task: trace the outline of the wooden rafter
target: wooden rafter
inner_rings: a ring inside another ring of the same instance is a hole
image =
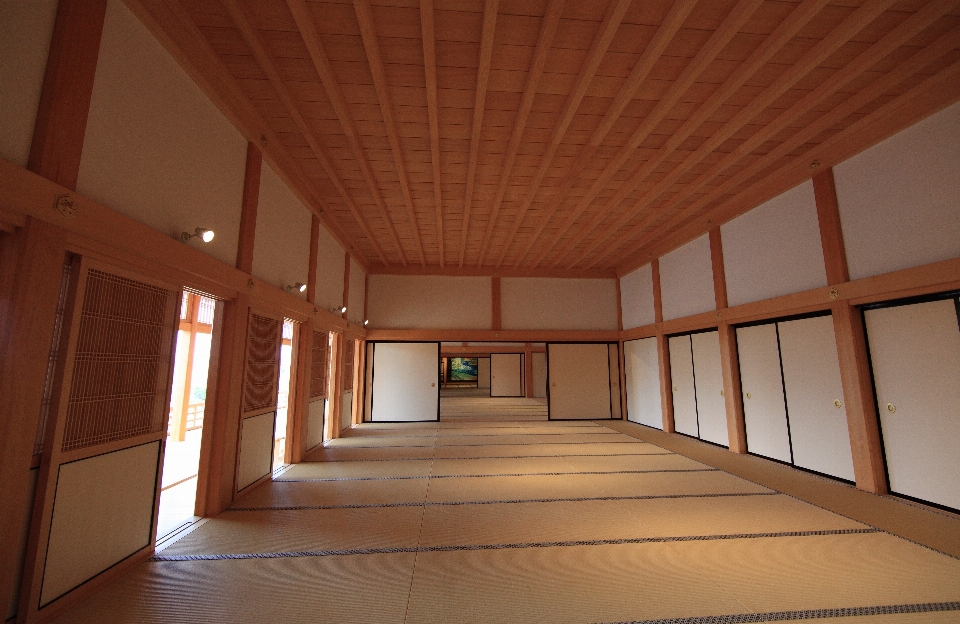
[[[486,229],[478,254],[477,267],[482,266],[488,244],[494,229],[501,205],[509,182],[516,157],[537,91],[537,87],[545,66],[548,54],[560,21],[564,0],[550,0],[539,33],[534,55],[529,70],[520,105],[514,124],[504,161],[497,190]]]
[[[480,143],[480,138],[491,63],[499,0],[485,0],[478,69],[474,105],[474,109],[467,169],[466,186],[460,238],[459,267],[463,266],[465,256],[471,208]]]
[[[405,202],[421,267],[426,265],[422,241],[417,220],[398,129],[393,112],[393,107],[382,61],[370,4],[368,0],[354,0],[354,7],[360,28],[361,36],[377,94],[384,123],[401,189]]]
[[[441,179],[439,135],[439,123],[436,56],[436,41],[435,34],[433,0],[420,0],[420,13],[424,63],[429,128],[434,200],[435,204],[437,234],[439,249],[439,264],[442,269],[445,264],[445,253]]]
[[[304,0],[286,0],[316,70],[344,131],[358,165],[367,183],[368,189],[378,207],[398,252],[401,263],[406,267],[407,261],[395,225],[380,191],[379,184],[371,168],[355,125],[351,117],[342,91],[330,64],[315,24]],[[233,3],[238,0],[226,0]]]
[[[329,178],[339,192],[356,220],[369,238],[373,247],[382,261],[386,263],[386,256],[376,237],[331,164],[314,132],[300,111],[292,95],[282,79],[271,56],[266,50],[266,46],[259,32],[250,22],[246,13],[239,5],[237,0],[223,0],[223,4],[240,31],[245,41],[252,51],[260,67],[264,71],[282,103],[302,134]]]
[[[630,5],[631,0],[611,0],[603,20],[592,42],[589,52],[561,114],[535,174],[531,181],[510,233],[505,239],[501,252],[495,266],[499,267],[503,262],[518,233],[524,218],[530,207],[570,124],[592,81]]]
[[[692,0],[684,0],[675,3],[659,27],[601,121],[565,178],[561,186],[553,196],[553,206],[547,216],[539,221],[517,261],[519,265],[535,244],[547,225],[562,207],[568,191],[591,157],[600,146],[618,118],[647,78],[665,50],[692,11],[696,3]],[[723,46],[763,0],[742,0],[725,23],[733,21],[735,27],[716,32],[674,85],[671,91],[673,99],[678,99],[704,67],[722,50]],[[580,213],[575,207],[552,241],[545,246],[550,250]],[[643,125],[647,125],[653,114],[646,118]],[[658,108],[669,110],[672,104]],[[666,104],[669,94],[660,103]]]

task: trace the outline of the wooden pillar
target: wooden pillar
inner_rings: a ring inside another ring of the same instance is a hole
[[[711,254],[712,271],[715,295],[715,304],[718,311],[728,307],[728,303],[726,287],[721,235],[720,229],[715,227],[709,231],[709,239]]]
[[[670,358],[668,340],[662,329],[663,318],[661,290],[661,284],[658,259],[653,259],[651,263],[656,327],[657,331],[658,360],[663,428],[665,432],[671,433],[675,432],[672,393],[672,382],[670,366]]]
[[[832,168],[828,168],[813,175],[813,182],[823,253],[828,285],[834,285],[849,281],[849,274],[841,225],[834,178]]]
[[[342,396],[342,357],[343,337],[342,333],[333,333],[332,343],[330,347],[330,365],[328,385],[328,408],[327,417],[324,424],[325,428],[325,438],[329,440],[336,439],[339,435],[340,430],[339,426]]]
[[[319,237],[321,224],[320,219],[316,214],[311,215],[311,232],[309,252],[306,300],[311,304],[316,304],[317,261],[319,248]]]
[[[531,343],[527,343],[525,343],[524,360],[524,367],[525,395],[526,398],[534,398],[533,375],[532,350]]]
[[[285,461],[292,464],[301,462],[306,452],[306,420],[308,415],[311,388],[312,350],[314,324],[312,318],[299,324],[297,338],[295,342],[295,379],[288,402],[288,436]],[[311,219],[311,233],[308,262],[308,270],[306,300],[313,305],[316,301],[317,259],[319,246],[320,218],[314,214]]]
[[[60,0],[58,7],[36,120],[28,163],[28,169],[71,190],[76,188],[107,3],[107,0]]]
[[[364,274],[364,300],[363,319],[363,323],[365,327],[368,320],[368,313],[369,291],[369,274]]]
[[[362,423],[363,417],[365,370],[365,341],[358,339],[354,341],[355,348],[353,355],[354,364],[353,369],[353,403],[351,415],[351,424],[356,425]]]
[[[236,268],[248,274],[252,274],[259,194],[262,164],[262,155],[258,147],[253,142],[248,142],[246,156],[246,162],[242,200],[238,248],[236,260]],[[312,285],[308,284],[308,288]]]
[[[351,259],[349,253],[345,251],[345,262],[343,284],[343,299],[342,308],[348,308],[349,302],[350,278]],[[347,319],[349,310],[345,310],[341,314],[342,319]]]
[[[30,490],[30,474],[45,382],[66,252],[66,231],[28,216],[25,227],[3,237],[0,247],[0,267],[3,299],[0,311],[0,446],[0,550],[0,591],[4,607],[22,570],[23,561],[12,555],[18,552],[26,538],[23,520],[33,502]]]
[[[729,447],[730,451],[740,454],[747,453],[745,426],[742,399],[739,363],[735,329],[729,323],[721,321],[718,326],[723,383]],[[728,307],[728,300],[726,286],[721,234],[720,228],[715,227],[709,231],[709,236],[717,318],[721,317],[720,311]]]
[[[491,287],[492,299],[491,303],[492,319],[492,325],[491,329],[496,330],[502,329],[501,308],[501,285],[499,276],[493,276],[491,279]]]

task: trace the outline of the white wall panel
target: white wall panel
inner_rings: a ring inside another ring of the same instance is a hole
[[[674,336],[668,339],[668,346],[670,354],[671,375],[675,430],[680,433],[699,438],[699,429],[697,419],[696,399],[690,335]]]
[[[783,389],[776,323],[737,328],[737,338],[748,452],[790,463],[792,458]]]
[[[373,372],[372,421],[394,422],[436,421],[439,417],[439,390],[437,386],[439,378],[439,343],[375,343],[373,352],[374,366]]]
[[[40,602],[42,606],[148,545],[152,531],[160,448],[160,442],[152,442],[61,465],[58,474]]]
[[[204,226],[217,234],[212,243],[187,243],[232,266],[236,259],[247,142],[151,34],[120,0],[109,0],[107,8],[76,190],[162,233],[173,236]]]
[[[349,320],[355,323],[362,325],[364,318],[365,282],[366,275],[361,266],[351,259],[350,266],[350,283],[348,309],[347,315]]]
[[[501,354],[493,353],[490,358],[490,397],[518,397],[524,395],[523,380],[523,363],[521,354]]]
[[[319,231],[317,265],[316,294],[316,306],[326,310],[339,309],[344,303],[343,295],[344,283],[345,253],[343,249],[333,236],[321,225]]]
[[[960,510],[960,394],[960,331],[954,299],[906,306],[867,310],[865,316],[889,479],[892,491]]]
[[[960,103],[953,105],[834,167],[841,222],[851,279],[856,279],[960,256],[960,152]]]
[[[491,281],[490,277],[408,276],[375,274],[369,277],[369,290],[368,315],[371,327],[382,328],[439,329],[490,329],[492,322],[492,304]]]
[[[340,427],[340,432],[348,428],[352,425],[353,395],[353,390],[341,393],[341,411],[339,423]]]
[[[708,236],[704,235],[665,255],[659,261],[663,315],[665,320],[683,317],[712,310],[716,307],[709,240]]]
[[[721,226],[725,275],[729,305],[733,306],[824,286],[827,282],[812,182],[808,180],[800,185]]]
[[[611,409],[609,351],[607,344],[559,344],[547,344],[547,357],[549,381],[549,418],[553,420],[588,419],[611,419]]]
[[[366,381],[365,386],[364,410],[363,421],[369,421],[372,416],[372,390],[373,368],[373,349],[374,343],[368,342],[366,345],[366,350],[365,367],[366,365],[365,377]]]
[[[691,338],[696,389],[699,437],[704,440],[725,446],[729,445],[727,424],[720,353],[719,336],[718,331],[693,334]]]
[[[491,360],[488,356],[484,358],[478,358],[478,388],[485,389],[489,389],[491,386]]]
[[[531,329],[552,330],[618,330],[618,322],[615,279],[529,278],[501,278],[501,317],[503,330]]]
[[[623,324],[624,330],[651,324],[655,322],[655,312],[653,295],[652,266],[648,264],[620,278],[621,300]]]
[[[851,481],[855,480],[848,426],[846,416],[833,319],[830,315],[778,323],[784,390],[789,418],[794,465]]]
[[[237,491],[242,490],[271,472],[274,440],[275,412],[270,412],[244,419],[241,424],[241,435],[237,474]]]
[[[309,402],[307,416],[306,447],[308,450],[323,443],[323,426],[324,416],[326,409],[326,399],[320,398]]]
[[[533,380],[534,398],[547,398],[547,374],[546,353],[542,352],[532,352],[533,366]]]
[[[619,353],[619,344],[609,344],[608,349],[609,381],[610,385],[609,393],[611,398],[611,417],[615,419],[622,419],[621,392],[621,387]]]
[[[58,0],[0,1],[0,112],[0,157],[25,167],[28,161],[31,144],[58,4]]]
[[[627,419],[631,421],[662,430],[663,428],[661,395],[660,390],[657,339],[653,337],[624,342],[625,385],[627,401]]]
[[[308,282],[311,214],[265,160],[262,164],[253,259],[253,275],[284,290],[288,285]],[[305,298],[305,293],[291,291],[292,295]]]

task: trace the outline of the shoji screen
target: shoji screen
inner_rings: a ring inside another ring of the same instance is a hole
[[[523,371],[523,354],[511,354],[495,353],[490,356],[490,397],[520,397],[524,396]]]
[[[269,474],[271,469],[277,403],[282,324],[282,319],[265,314],[251,312],[248,323],[244,393],[236,483],[236,490],[241,491]]]
[[[611,376],[620,374],[618,370],[611,370],[610,344],[558,343],[547,344],[548,386],[548,415],[551,420],[612,419]]]
[[[329,366],[328,360],[329,342],[329,332],[312,331],[311,356],[310,383],[310,400],[307,411],[306,436],[307,441],[306,446],[308,450],[323,442],[323,420],[326,407],[326,398],[328,391],[328,384],[327,373]]]
[[[20,605],[32,614],[123,560],[151,546],[154,536],[163,440],[167,427],[174,337],[179,315],[179,289],[85,259],[74,262],[64,321],[64,346],[55,377],[36,497],[40,522],[34,525],[24,578],[27,599]]]
[[[784,396],[776,323],[736,328],[748,452],[789,463],[792,457]]]
[[[427,343],[393,343],[379,342],[374,344],[373,355],[371,420],[377,422],[410,422],[439,420],[439,370],[440,344],[435,342]]]
[[[865,319],[890,486],[893,492],[960,510],[960,489],[957,476],[960,472],[960,324],[957,298],[937,301],[866,310]]]
[[[663,428],[657,345],[657,339],[652,337],[624,342],[625,379],[627,403],[627,420],[659,429]]]
[[[676,432],[681,433],[695,437],[699,437],[699,433],[691,340],[689,335],[673,336],[668,338],[673,398],[675,428]]]
[[[723,383],[720,354],[719,334],[716,330],[691,335],[691,342],[696,391],[696,402],[700,439],[724,446],[729,445],[725,402],[723,394]]]

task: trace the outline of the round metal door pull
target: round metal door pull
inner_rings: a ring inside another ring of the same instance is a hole
[[[840,408],[842,407],[842,402],[838,399],[837,398],[834,402],[835,407]]]
[[[887,411],[892,414],[896,412],[896,406],[889,402],[886,406]]]
[[[747,392],[749,393],[746,393],[746,397],[747,399],[751,399],[752,397],[751,393]]]

